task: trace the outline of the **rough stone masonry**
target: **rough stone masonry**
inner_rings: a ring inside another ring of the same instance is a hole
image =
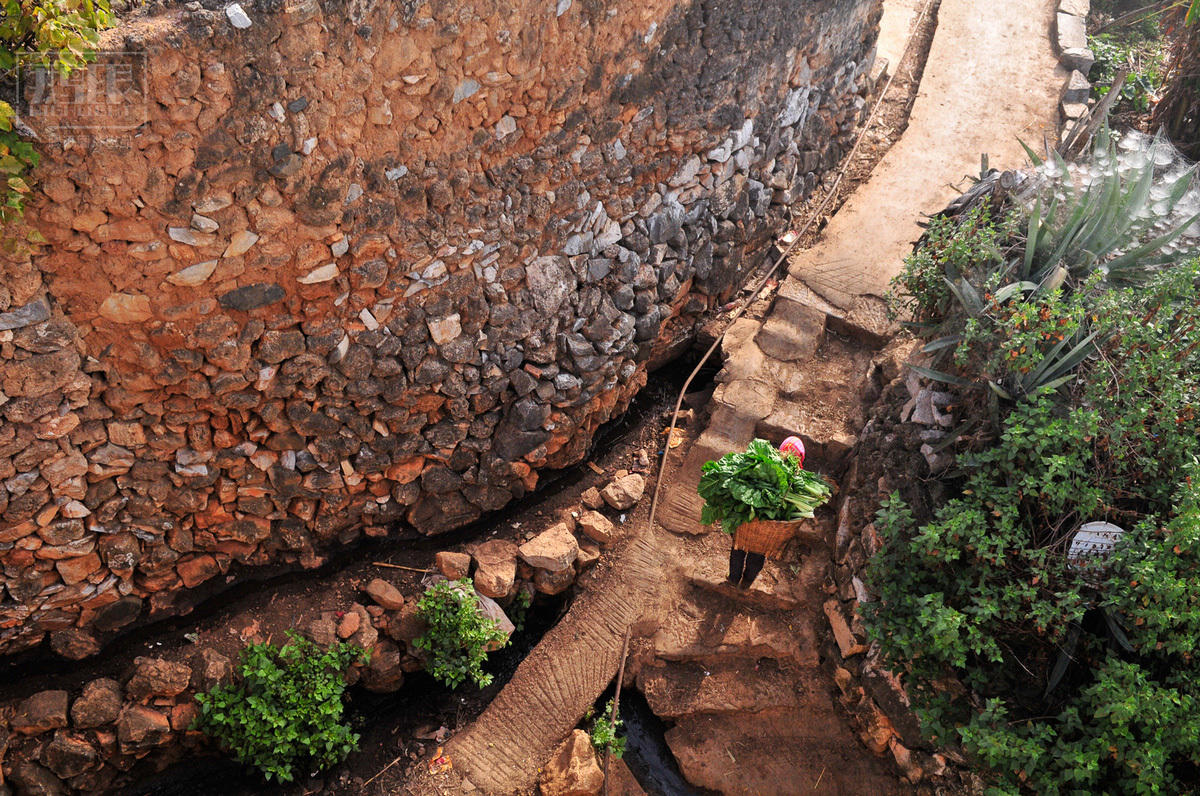
[[[140,53],[144,121],[125,132],[47,139],[27,220],[48,242],[0,262],[0,654],[48,643],[58,654],[84,658],[122,627],[186,609],[240,565],[318,565],[332,547],[406,523],[427,534],[462,526],[534,488],[540,471],[579,461],[598,426],[623,410],[657,362],[711,309],[729,299],[787,213],[840,157],[862,113],[879,0],[769,0],[747,5],[714,0],[405,0],[263,0],[228,8],[206,2],[139,11],[105,34],[104,50]]]

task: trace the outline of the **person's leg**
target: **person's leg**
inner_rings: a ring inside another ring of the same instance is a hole
[[[736,548],[732,548],[730,552],[729,565],[729,574],[728,579],[732,584],[737,584],[742,577],[746,559],[746,552]]]
[[[745,559],[744,567],[739,585],[745,588],[749,588],[760,572],[765,563],[765,556],[758,553],[747,553]]]

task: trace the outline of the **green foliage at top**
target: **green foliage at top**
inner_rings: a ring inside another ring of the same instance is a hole
[[[256,767],[268,781],[292,782],[301,771],[323,769],[341,762],[357,745],[359,737],[343,720],[344,672],[350,664],[367,659],[364,649],[341,642],[323,651],[312,642],[289,630],[289,642],[278,648],[266,643],[250,645],[243,650],[236,684],[221,685],[196,696],[201,712],[194,725],[245,764]]]
[[[618,759],[622,758],[625,750],[626,740],[625,736],[620,734],[625,722],[619,718],[614,723],[611,718],[615,701],[610,699],[606,705],[604,711],[597,715],[591,708],[585,717],[585,721],[591,721],[589,733],[593,745],[597,753],[603,760],[611,751],[612,756]]]
[[[108,0],[4,0],[0,23],[0,84],[11,84],[20,70],[32,67],[50,68],[64,77],[93,59],[99,30],[110,24],[112,19]],[[0,189],[0,224],[15,219],[22,213],[25,195],[31,190],[23,176],[37,164],[38,157],[30,143],[21,140],[14,128],[15,110],[9,103],[0,99],[0,177],[4,182]]]
[[[726,533],[734,534],[741,524],[755,519],[776,520],[795,520],[813,517],[815,509],[827,502],[831,494],[830,487],[821,477],[802,468],[798,458],[792,454],[784,454],[765,440],[754,439],[745,452],[735,452],[703,465],[698,491],[705,502],[700,520],[707,525],[718,522]]]
[[[1167,48],[1163,30],[1170,27],[1163,18],[1172,3],[1145,4],[1139,0],[1094,0],[1091,6],[1089,45],[1096,58],[1088,77],[1092,85],[1092,96],[1097,99],[1107,95],[1114,84],[1117,70],[1123,68],[1127,71],[1127,78],[1116,106],[1118,112],[1144,113],[1156,99],[1162,88],[1166,72]]]
[[[428,625],[428,630],[414,642],[416,647],[426,653],[425,668],[437,679],[453,689],[469,679],[481,688],[492,683],[492,675],[485,673],[482,668],[489,651],[503,647],[509,639],[494,621],[484,615],[470,579],[464,579],[457,581],[439,581],[428,588],[418,604],[418,614]]]
[[[1126,78],[1121,90],[1118,107],[1126,107],[1138,112],[1146,112],[1161,89],[1164,81],[1165,49],[1159,40],[1135,41],[1109,33],[1088,37],[1089,45],[1097,58],[1088,76],[1092,83],[1092,96],[1098,99],[1107,95],[1115,83],[1117,70],[1123,68],[1127,71]]]
[[[1153,109],[1150,124],[1151,129],[1163,129],[1185,154],[1195,159],[1200,152],[1200,72],[1195,67],[1200,61],[1200,0],[1170,3],[1163,19],[1163,26],[1169,37],[1168,57],[1166,62],[1164,87]]]
[[[906,325],[929,340],[923,349],[934,356],[934,367],[914,367],[923,376],[974,392],[976,398],[991,401],[990,422],[994,428],[999,422],[999,400],[1012,401],[1063,387],[1086,359],[1097,356],[1107,333],[1094,321],[1108,291],[1124,285],[1144,285],[1189,255],[1177,239],[1200,215],[1175,218],[1165,232],[1154,225],[1174,211],[1193,182],[1195,168],[1165,177],[1154,161],[1165,142],[1155,139],[1139,165],[1134,158],[1117,169],[1118,147],[1107,130],[1100,131],[1089,160],[1092,178],[1079,177],[1075,188],[1065,181],[1069,166],[1060,159],[1046,164],[1031,150],[1029,154],[1047,175],[1021,207],[996,209],[987,200],[960,216],[934,219],[925,238],[893,283],[889,299],[894,315],[911,318]],[[952,369],[943,364],[952,353]]]
[[[1062,282],[1012,288],[990,245],[968,260],[993,264],[1001,279],[981,285],[975,312],[952,291],[936,330],[948,372],[923,370],[943,379],[971,410],[977,439],[958,454],[958,468],[946,478],[949,497],[925,517],[917,517],[897,494],[884,501],[876,522],[882,544],[868,571],[879,600],[866,607],[867,630],[908,685],[926,733],[939,744],[962,747],[992,774],[992,793],[1194,793],[1200,780],[1200,666],[1195,655],[1200,633],[1200,374],[1200,260],[1149,272],[1140,287],[1120,288],[1095,269],[1078,280],[1064,268]],[[1128,529],[1123,543],[1107,561],[1068,563],[1065,551],[1081,522],[1107,520]],[[1006,263],[1025,262],[1020,233],[999,245]],[[971,231],[954,244],[970,245]]]

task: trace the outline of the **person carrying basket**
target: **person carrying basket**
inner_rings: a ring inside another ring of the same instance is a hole
[[[728,581],[741,588],[749,588],[760,572],[767,558],[778,558],[789,540],[796,534],[805,519],[813,518],[815,509],[827,502],[833,492],[823,477],[803,469],[805,450],[800,439],[793,436],[786,439],[777,450],[764,440],[754,439],[745,451],[730,453],[718,460],[705,463],[702,469],[698,492],[705,502],[700,521],[707,525],[719,523],[723,531],[733,536]]]

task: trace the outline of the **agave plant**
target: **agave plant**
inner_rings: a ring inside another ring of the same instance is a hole
[[[1070,165],[1056,152],[1048,162],[1025,146],[1038,174],[1025,194],[1028,217],[1023,258],[1017,264],[1017,279],[1055,287],[1070,277],[1080,281],[1098,270],[1111,284],[1128,284],[1143,281],[1154,271],[1195,254],[1193,246],[1175,245],[1185,234],[1194,245],[1192,227],[1200,218],[1200,212],[1180,212],[1185,206],[1193,210],[1200,200],[1192,182],[1197,168],[1178,168],[1179,161],[1161,134],[1150,139],[1131,132],[1119,143],[1105,126],[1097,136],[1090,159]]]
[[[927,366],[912,367],[923,377],[964,388],[984,390],[993,416],[998,417],[998,399],[1017,400],[1063,386],[1104,341],[1087,318],[1021,349],[1020,368],[996,361],[995,354],[1016,331],[1006,327],[1016,305],[1053,308],[1067,305],[1110,286],[1142,282],[1161,269],[1195,255],[1200,234],[1200,192],[1195,183],[1196,167],[1187,168],[1164,139],[1129,132],[1119,139],[1104,126],[1095,138],[1090,156],[1072,164],[1053,152],[1043,159],[1026,146],[1035,167],[1013,193],[1018,222],[1008,229],[1008,243],[984,252],[987,236],[974,235],[970,213],[953,238],[973,247],[970,268],[956,267],[955,246],[942,242],[938,257],[910,261],[905,268],[924,270],[908,282],[929,286],[936,279],[945,298],[938,301],[935,315],[907,325],[923,337],[934,338],[922,350],[932,356]],[[981,342],[984,364],[952,373],[940,362],[953,351],[960,367],[965,364],[964,353]]]

